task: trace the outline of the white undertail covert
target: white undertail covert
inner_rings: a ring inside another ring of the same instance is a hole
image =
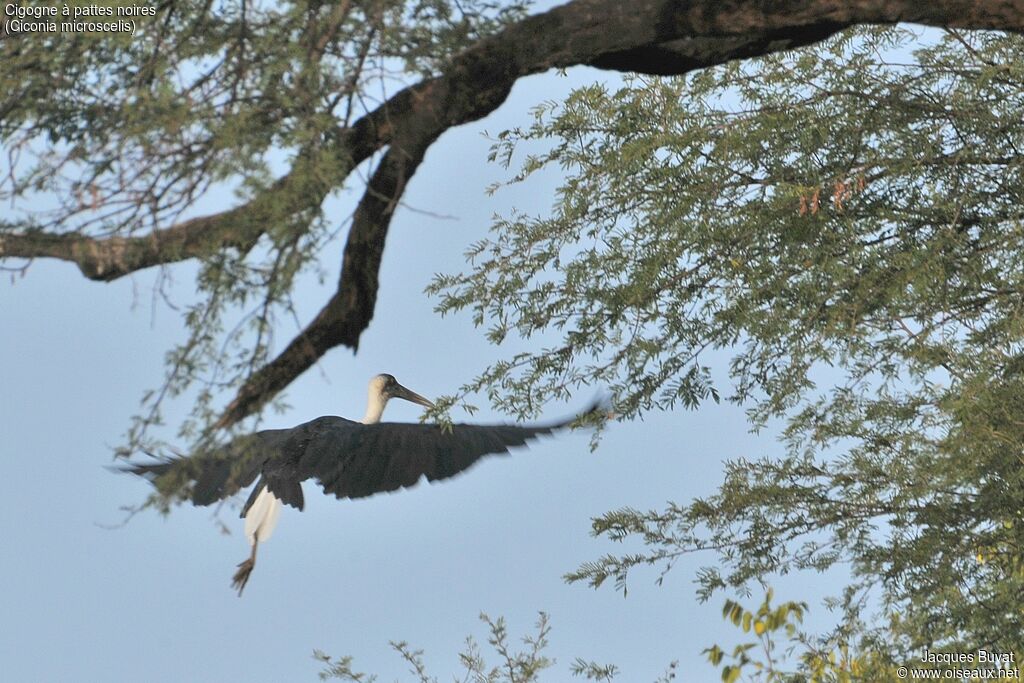
[[[280,514],[282,505],[280,500],[264,486],[245,516],[245,534],[252,547],[258,542],[265,542],[271,537]]]

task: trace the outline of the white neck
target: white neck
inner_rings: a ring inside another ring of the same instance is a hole
[[[380,393],[376,392],[371,388],[368,394],[368,401],[366,413],[361,422],[364,424],[374,424],[379,422],[385,408],[387,401]]]

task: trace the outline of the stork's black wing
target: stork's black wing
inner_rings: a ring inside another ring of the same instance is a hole
[[[196,505],[205,506],[226,498],[251,484],[262,471],[267,461],[277,456],[293,431],[289,430],[267,430],[239,437],[222,447],[196,454],[191,457],[176,457],[163,459],[150,463],[131,463],[123,470],[148,478],[160,491],[175,492],[184,484],[188,484],[188,498]]]
[[[453,424],[449,430],[437,425],[400,423],[382,423],[365,425],[334,417],[323,417],[295,428],[297,438],[288,440],[293,450],[280,459],[267,463],[266,471],[276,477],[294,477],[299,480],[316,479],[325,492],[340,498],[358,498],[414,485],[422,476],[431,481],[448,478],[466,469],[486,454],[505,454],[511,448],[568,425],[572,421],[530,426]]]

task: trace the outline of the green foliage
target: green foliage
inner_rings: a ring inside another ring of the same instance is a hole
[[[773,593],[768,589],[764,600],[754,612],[735,601],[726,599],[722,612],[723,618],[733,623],[745,636],[753,636],[755,641],[738,643],[730,649],[715,644],[702,651],[712,666],[719,669],[723,683],[734,683],[742,679],[770,683],[851,683],[855,681],[877,681],[894,679],[894,666],[874,653],[865,651],[855,652],[843,642],[825,641],[813,643],[798,629],[808,608],[806,603],[790,602],[772,605]],[[486,664],[473,637],[467,638],[465,650],[458,656],[465,670],[451,679],[468,683],[524,683],[541,680],[540,673],[551,670],[554,662],[541,654],[548,644],[550,628],[547,616],[541,612],[536,635],[524,638],[526,650],[517,653],[510,651],[507,629],[503,619],[492,620],[484,614],[480,616],[490,632],[488,642],[499,658],[499,665],[491,667]],[[352,667],[353,658],[349,656],[333,659],[317,649],[313,657],[326,666],[319,674],[321,680],[339,680],[354,683],[373,683],[377,676],[355,671]],[[613,664],[602,664],[577,658],[570,667],[571,675],[586,680],[610,683],[622,672]],[[427,674],[422,651],[414,650],[405,642],[392,642],[391,646],[409,666],[409,672],[418,683],[436,683],[437,679]],[[677,662],[672,662],[655,683],[668,683],[676,679]]]
[[[582,677],[586,680],[611,682],[619,672],[618,668],[614,665],[602,665],[577,658],[573,663],[571,667],[571,671],[574,676]]]
[[[354,671],[352,667],[353,658],[349,656],[334,659],[320,650],[314,650],[313,658],[323,664],[325,668],[318,674],[321,681],[333,679],[355,683],[373,683],[378,677]]]
[[[550,627],[547,614],[541,613],[536,624],[536,634],[522,638],[525,649],[516,652],[509,641],[508,629],[503,618],[493,620],[484,613],[479,617],[487,626],[489,633],[487,641],[499,660],[499,664],[491,666],[486,662],[478,644],[472,636],[467,638],[465,647],[458,657],[464,670],[461,676],[454,679],[470,683],[532,683],[538,681],[540,673],[552,666],[554,662],[543,656],[543,650],[547,648]],[[320,680],[334,679],[356,683],[372,683],[377,677],[352,671],[352,657],[343,657],[336,660],[316,650],[313,657],[327,666],[320,674]],[[391,641],[391,646],[410,667],[410,672],[418,683],[436,683],[437,679],[428,675],[422,657],[422,651],[412,650],[407,643]]]
[[[725,683],[734,683],[740,679],[770,683],[850,683],[854,681],[871,681],[896,680],[894,667],[870,652],[855,653],[844,643],[829,642],[812,644],[798,629],[807,610],[806,603],[786,602],[773,608],[770,588],[756,612],[747,610],[740,604],[729,599],[725,603],[722,616],[747,634],[753,634],[755,641],[737,644],[730,653],[715,644],[703,651],[714,667],[721,667],[721,680]]]
[[[537,632],[521,639],[526,648],[519,651],[512,650],[504,618],[492,619],[485,614],[480,615],[481,621],[486,624],[489,633],[487,642],[498,658],[498,664],[491,666],[486,662],[479,646],[473,636],[467,637],[465,647],[458,657],[464,670],[451,678],[462,683],[540,683],[542,672],[550,671],[556,663],[542,654],[549,646],[550,625],[548,615],[541,612],[535,627]],[[352,667],[353,659],[350,655],[335,659],[316,649],[313,658],[325,665],[319,676],[321,680],[338,680],[353,683],[372,683],[377,680],[377,676],[354,671]],[[571,675],[585,680],[610,683],[620,672],[615,665],[602,664],[577,658],[570,667]],[[412,650],[407,643],[391,641],[391,646],[409,666],[409,671],[417,683],[436,683],[438,679],[430,676],[424,664],[422,651]],[[673,661],[655,683],[669,683],[674,680],[677,663]]]
[[[812,49],[727,65],[675,79],[634,78],[615,91],[598,84],[578,90],[565,102],[538,106],[534,125],[500,135],[492,154],[508,164],[521,145],[546,144],[548,150],[525,159],[517,183],[548,167],[565,174],[550,216],[513,215],[496,223],[492,237],[471,247],[471,272],[438,277],[431,287],[442,313],[468,308],[493,342],[542,334],[554,344],[497,361],[464,391],[487,390],[495,405],[524,416],[584,385],[608,385],[618,414],[628,419],[654,408],[691,407],[723,396],[746,407],[754,430],[774,419],[785,419],[782,456],[729,462],[717,494],[657,511],[616,510],[594,520],[594,533],[616,540],[641,538],[644,551],[586,563],[568,578],[598,585],[610,577],[624,590],[629,572],[640,564],[668,570],[681,555],[708,549],[715,558],[699,575],[701,597],[775,574],[848,564],[854,577],[836,603],[844,610],[840,629],[859,630],[867,648],[899,658],[925,645],[969,648],[982,644],[1019,651],[1024,627],[1024,421],[1019,417],[1024,400],[1024,260],[1024,38],[994,33],[930,33],[925,41],[901,29],[869,29],[845,34]],[[861,620],[867,604],[880,606],[884,627]],[[709,356],[731,354],[728,368],[711,368]]]

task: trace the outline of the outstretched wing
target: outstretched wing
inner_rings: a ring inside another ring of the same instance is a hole
[[[252,484],[258,475],[274,495],[286,504],[303,509],[301,482],[314,478],[326,493],[341,498],[359,498],[415,485],[423,476],[429,481],[448,478],[468,468],[487,454],[506,454],[508,450],[572,424],[572,419],[546,425],[483,425],[453,424],[449,430],[437,425],[400,423],[363,424],[339,417],[324,416],[290,429],[267,430],[238,438],[222,448],[188,458],[175,458],[148,464],[131,464],[126,470],[145,477],[162,490],[173,492],[183,483],[191,483],[189,497],[195,505],[207,505],[227,497]],[[251,505],[261,486],[257,486],[242,513]]]
[[[268,460],[275,457],[293,430],[267,430],[237,438],[225,446],[189,457],[177,457],[161,459],[151,463],[131,463],[122,469],[145,478],[152,482],[157,489],[170,493],[179,490],[182,485],[187,485],[188,499],[198,506],[206,506],[230,496],[253,483]]]
[[[297,427],[302,433],[301,438],[289,439],[292,450],[283,458],[267,463],[267,471],[278,477],[294,476],[299,480],[316,479],[326,493],[341,498],[359,498],[414,485],[423,477],[430,481],[448,478],[468,468],[486,454],[505,454],[512,448],[569,425],[571,420],[548,425],[480,425],[454,424],[449,431],[437,425],[400,423],[361,424],[338,418],[324,417]]]

